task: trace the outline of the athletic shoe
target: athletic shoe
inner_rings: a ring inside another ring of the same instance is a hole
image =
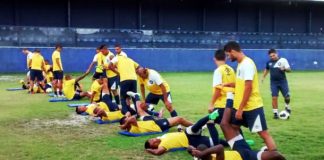
[[[127,95],[133,97],[134,99],[137,94],[140,98],[140,94],[138,93],[136,93],[131,91],[127,91]]]
[[[288,107],[285,107],[285,109],[290,115],[291,113],[291,109],[288,109]]]
[[[279,119],[278,113],[274,113],[274,115],[273,119]]]
[[[183,130],[181,125],[178,125],[177,130],[178,132],[182,132]]]
[[[213,111],[213,112],[209,114],[209,120],[215,120],[219,115],[218,110],[217,110]]]

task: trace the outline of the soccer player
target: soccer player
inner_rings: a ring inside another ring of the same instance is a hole
[[[213,77],[213,94],[209,105],[208,112],[210,113],[214,111],[214,110],[218,110],[219,116],[215,121],[215,123],[220,124],[222,119],[226,103],[226,95],[228,91],[233,92],[234,88],[230,87],[226,87],[223,85],[234,85],[235,83],[235,72],[232,67],[231,67],[225,63],[226,59],[226,57],[225,52],[221,49],[220,49],[215,52],[214,57],[214,62],[217,66],[217,69],[215,69]]]
[[[127,95],[127,91],[137,92],[137,80],[136,69],[139,65],[136,62],[129,58],[124,56],[115,56],[111,61],[108,68],[109,69],[116,73],[120,76],[120,94],[122,109],[122,113],[128,116],[136,114],[130,107],[126,102],[126,100],[129,96]],[[134,104],[136,104],[136,100],[132,97],[133,103]]]
[[[23,54],[26,55],[26,60],[27,64],[26,62],[28,72],[27,72],[26,76],[26,80],[25,81],[29,83],[30,81],[30,70],[31,66],[29,66],[29,62],[31,59],[33,54],[34,53],[30,51],[26,48],[25,47],[22,51]],[[25,86],[25,88],[29,88],[29,86]]]
[[[169,150],[175,148],[185,148],[189,147],[189,145],[197,147],[200,144],[204,144],[209,147],[216,145],[220,143],[216,129],[213,122],[210,123],[209,120],[210,120],[214,121],[217,117],[219,112],[215,111],[209,115],[201,119],[193,125],[187,128],[186,128],[185,132],[180,132],[168,133],[162,136],[163,137],[154,138],[150,139],[145,142],[145,148],[147,152],[152,154],[155,155],[161,155],[165,153]],[[207,124],[208,129],[211,137],[212,138],[205,136],[201,135],[202,131],[202,127]]]
[[[278,119],[278,95],[279,91],[281,92],[284,98],[285,102],[285,108],[287,112],[291,113],[291,109],[289,105],[290,101],[290,96],[288,84],[285,72],[290,72],[291,70],[290,66],[287,60],[287,59],[279,57],[277,51],[274,49],[270,49],[268,52],[270,59],[266,64],[266,67],[263,73],[262,83],[270,71],[270,81],[272,97],[272,104],[274,116],[274,119]]]
[[[123,51],[122,50],[122,49],[120,44],[116,44],[115,47],[115,51],[117,56],[123,56],[127,57],[127,54]]]
[[[83,79],[90,73],[88,72],[86,72],[86,73],[79,77],[75,79],[70,75],[65,75],[65,80],[63,84],[63,92],[65,96],[68,100],[79,100],[83,98],[84,97],[91,97],[89,93],[88,95],[88,92],[84,92],[77,90],[76,89],[76,84]]]
[[[53,71],[54,76],[53,80],[54,96],[57,97],[63,97],[62,92],[63,68],[61,58],[62,45],[58,44],[55,46],[55,50],[52,55]]]
[[[112,95],[114,96],[115,101],[118,105],[120,104],[120,100],[118,90],[119,82],[119,78],[118,74],[111,70],[108,66],[113,58],[115,57],[115,55],[107,49],[108,51],[108,53],[106,57],[106,63],[105,63],[107,70],[106,68],[106,73],[108,80],[108,87],[112,94],[111,93],[110,95],[112,100]]]
[[[188,127],[189,126],[193,124],[189,121],[181,117],[172,117],[167,119],[165,118],[160,119],[156,119],[152,116],[146,113],[143,105],[135,105],[137,108],[137,113],[138,115],[142,121],[137,121],[136,116],[127,116],[129,117],[124,116],[120,121],[120,128],[129,132],[134,133],[139,133],[156,132],[160,132],[165,131],[169,129],[174,126],[181,125]],[[137,102],[140,103],[139,99],[139,95],[136,95]]]
[[[87,72],[90,72],[93,67],[97,62],[98,57],[97,59],[98,53],[100,53],[100,47],[97,47],[96,50],[96,54],[95,54],[93,59],[87,70]],[[98,78],[96,73],[97,72],[95,72],[92,78],[92,80],[98,79],[99,77]]]
[[[103,84],[105,79],[107,78],[103,76],[100,76],[100,78],[93,81],[91,86],[90,93],[91,97],[90,99],[90,103],[96,102],[100,102],[101,98],[100,97],[102,89]]]
[[[139,77],[139,81],[141,93],[142,97],[143,97],[146,104],[152,104],[157,105],[160,100],[162,100],[170,113],[171,117],[177,117],[178,115],[175,109],[173,108],[172,103],[171,97],[170,88],[168,84],[162,77],[158,72],[152,69],[146,68],[139,66],[136,70],[136,72]],[[145,99],[145,89],[146,87],[149,91],[149,92]]]
[[[231,41],[224,46],[224,50],[227,55],[232,61],[236,61],[238,62],[235,85],[235,90],[234,109],[232,109],[231,124],[234,125],[236,130],[239,131],[239,126],[243,125],[249,128],[250,131],[259,134],[266,144],[269,150],[272,151],[276,149],[275,143],[273,139],[267,130],[267,126],[263,108],[263,102],[260,94],[258,80],[258,74],[257,69],[252,59],[244,55],[238,43]],[[229,140],[228,138],[225,139]]]
[[[96,57],[97,63],[97,65],[96,70],[93,76],[93,79],[99,79],[99,77],[104,76],[102,77],[106,77],[106,71],[104,67],[105,66],[107,62],[106,61],[106,57],[108,54],[108,50],[106,45],[101,45],[98,49],[101,51],[95,55],[97,56],[94,57],[94,61]]]
[[[40,52],[40,50],[36,49],[32,57],[29,62],[29,66],[31,67],[30,72],[30,86],[33,86],[31,87],[30,88],[30,93],[32,94],[36,93],[34,91],[34,82],[36,81],[40,86],[43,91],[46,92],[45,89],[44,79],[43,75],[43,71],[45,71],[45,64],[44,59]]]

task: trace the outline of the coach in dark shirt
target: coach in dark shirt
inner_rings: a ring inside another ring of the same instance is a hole
[[[279,91],[281,92],[285,100],[285,109],[291,114],[291,110],[289,105],[290,101],[290,96],[288,84],[285,72],[290,72],[291,70],[290,66],[287,60],[287,59],[279,57],[277,51],[274,49],[270,49],[268,52],[270,59],[266,64],[266,67],[263,74],[262,82],[263,82],[270,70],[270,80],[272,96],[272,102],[274,117],[274,119],[278,119],[278,95]]]

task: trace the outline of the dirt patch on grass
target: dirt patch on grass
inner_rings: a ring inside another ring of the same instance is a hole
[[[0,81],[8,81],[15,82],[13,81],[19,82],[19,80],[23,79],[22,76],[12,76],[6,75],[4,76],[0,76]]]

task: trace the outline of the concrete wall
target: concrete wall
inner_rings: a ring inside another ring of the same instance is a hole
[[[212,71],[215,67],[212,58],[215,50],[205,49],[161,49],[145,48],[137,49],[133,49],[125,49],[125,52],[133,59],[141,65],[161,71],[177,72],[180,71]],[[293,70],[324,70],[324,50],[310,50],[296,49],[294,50],[290,49],[288,50],[279,50],[280,56],[287,58]],[[95,53],[93,48],[64,48],[61,55],[65,72],[81,72],[85,71],[92,60]],[[21,52],[21,48],[15,48],[10,47],[6,48],[0,48],[0,73],[17,72],[25,72],[26,66],[26,57]],[[254,60],[259,70],[264,69],[266,61],[268,60],[267,50],[257,49],[248,49],[243,51]],[[53,48],[40,48],[45,59],[49,59],[51,63],[51,55],[53,51]],[[236,67],[236,63],[230,63],[230,65]],[[315,60],[318,64],[313,64]]]

